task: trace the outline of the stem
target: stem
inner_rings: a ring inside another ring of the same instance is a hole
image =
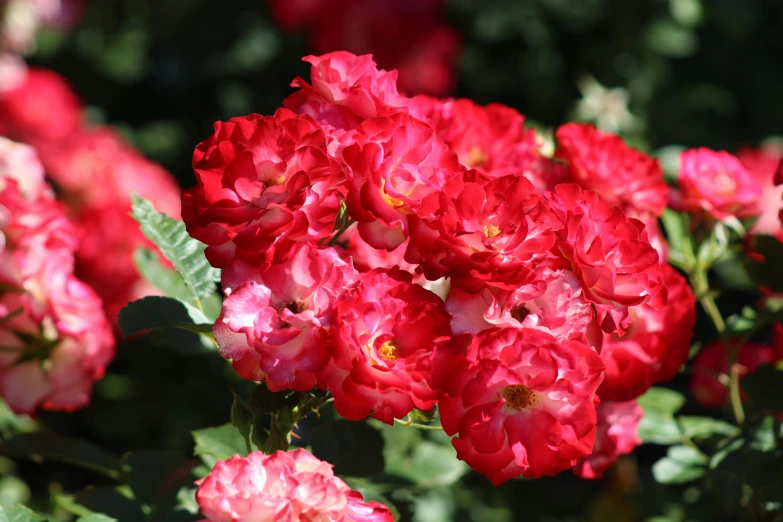
[[[725,322],[712,295],[704,295],[699,298],[700,303],[705,311],[710,317],[718,333],[722,338],[727,328]]]
[[[328,246],[332,246],[336,244],[341,236],[355,221],[348,219],[345,223],[335,234],[328,243]]]
[[[394,419],[395,423],[403,426],[415,428],[423,430],[434,431],[441,431],[443,430],[442,426],[428,425],[423,424],[415,423],[411,420],[405,421],[398,419]]]
[[[731,407],[738,425],[742,426],[744,424],[745,420],[744,410],[742,404],[740,388],[739,384],[740,378],[740,366],[735,362],[731,363],[729,391]]]
[[[729,386],[730,403],[735,418],[738,425],[742,426],[745,420],[745,416],[741,398],[739,381],[740,377],[739,369],[736,364],[739,352],[744,342],[733,345],[726,336],[727,331],[726,324],[716,303],[714,297],[709,291],[709,281],[707,275],[708,266],[703,266],[696,260],[691,239],[687,235],[683,241],[683,250],[689,267],[688,274],[690,281],[702,307],[710,318],[718,334],[723,341],[729,358],[730,375]]]

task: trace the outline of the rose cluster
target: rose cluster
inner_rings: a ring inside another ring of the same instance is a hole
[[[214,522],[253,521],[264,522],[298,522],[302,521],[337,522],[393,522],[393,518],[387,507],[375,501],[365,502],[359,492],[351,490],[347,484],[334,475],[331,465],[318,459],[303,449],[298,449],[290,452],[278,451],[270,456],[257,451],[244,458],[237,456],[217,463],[209,475],[199,481],[196,499],[207,520]]]
[[[390,424],[415,410],[438,408],[441,421],[460,458],[498,484],[516,476],[539,477],[572,468],[584,477],[600,476],[619,454],[630,452],[638,442],[634,431],[641,412],[633,400],[654,383],[671,378],[686,360],[695,318],[695,298],[684,278],[665,263],[667,245],[656,224],[669,194],[658,161],[587,124],[568,124],[557,129],[555,154],[545,154],[541,138],[524,126],[524,116],[498,103],[484,107],[467,100],[401,96],[396,87],[396,73],[377,69],[371,57],[337,52],[304,59],[312,65],[310,82],[297,78],[292,85],[298,88],[272,116],[251,115],[216,123],[214,134],[195,149],[193,164],[198,184],[182,194],[182,213],[190,235],[207,244],[206,255],[213,266],[223,269],[224,306],[213,332],[222,352],[242,378],[265,382],[270,391],[328,389],[340,416],[354,420],[372,417]]]
[[[453,91],[456,81],[456,67],[461,49],[460,34],[443,20],[443,0],[266,0],[275,21],[285,31],[305,31],[312,52],[320,54],[338,50],[347,50],[357,54],[373,53],[375,60],[384,67],[399,71],[398,86],[405,93],[442,95]]]
[[[52,189],[44,182],[43,168],[31,148],[0,138],[0,394],[15,412],[33,414],[39,409],[70,411],[86,405],[89,401],[93,382],[103,376],[104,370],[114,353],[114,337],[98,296],[74,275],[74,253],[77,247],[78,235],[75,228],[65,215],[64,208],[54,200]]]
[[[129,214],[133,191],[153,202],[157,209],[174,217],[179,217],[179,189],[171,174],[133,149],[114,131],[106,127],[85,125],[82,120],[83,104],[64,78],[50,70],[30,68],[21,86],[0,95],[0,134],[35,146],[49,178],[56,186],[80,235],[76,253],[77,275],[98,292],[104,302],[107,314],[115,322],[120,309],[130,301],[158,292],[139,275],[133,261],[134,251],[140,246],[153,248],[152,243],[146,240],[135,221]]]

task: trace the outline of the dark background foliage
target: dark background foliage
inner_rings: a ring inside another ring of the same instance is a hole
[[[463,36],[456,95],[484,103],[498,101],[517,108],[538,125],[553,126],[580,115],[576,108],[586,81],[626,91],[635,124],[625,129],[626,139],[653,152],[672,145],[734,149],[755,144],[783,129],[783,0],[447,0],[445,15]],[[193,183],[189,157],[194,146],[210,133],[213,121],[251,112],[270,114],[290,92],[290,80],[309,71],[300,58],[309,53],[306,35],[279,33],[262,0],[90,0],[82,24],[71,33],[42,35],[32,64],[52,68],[66,76],[89,105],[91,119],[116,125],[142,151],[171,170],[185,187]],[[144,340],[123,344],[105,379],[97,384],[93,407],[73,414],[41,414],[41,420],[56,432],[85,437],[115,453],[165,447],[188,457],[193,449],[190,431],[226,423],[232,400],[230,386],[246,398],[251,391],[217,355],[188,358]],[[645,445],[601,481],[585,482],[567,473],[553,479],[514,481],[495,489],[483,477],[470,473],[454,486],[415,486],[403,482],[397,489],[421,496],[415,502],[387,487],[403,515],[419,521],[464,520],[596,520],[734,520],[734,515],[716,514],[720,501],[695,487],[656,486],[650,465],[666,453],[663,447]],[[60,465],[20,462],[18,471],[36,496],[44,495],[53,481],[68,492],[105,479]],[[3,479],[0,496],[29,495],[19,483]],[[731,313],[750,301],[729,294],[720,301]],[[696,341],[709,341],[714,335],[709,324],[700,320]],[[361,438],[349,450],[353,458],[361,459],[366,447]],[[681,376],[670,386],[685,392],[687,376]]]

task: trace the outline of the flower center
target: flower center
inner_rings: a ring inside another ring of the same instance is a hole
[[[714,179],[715,186],[718,193],[722,195],[730,195],[734,193],[736,188],[736,182],[728,175],[724,173],[719,173]]]
[[[508,407],[515,410],[520,411],[528,407],[537,405],[539,401],[537,394],[524,385],[512,385],[504,388],[501,394],[505,400]]]
[[[468,158],[467,163],[469,167],[476,168],[481,168],[485,166],[488,161],[488,155],[483,152],[479,147],[475,146],[476,147],[471,148],[468,154]]]
[[[304,302],[300,300],[296,300],[290,302],[283,306],[283,308],[288,310],[295,314],[298,314],[306,310],[307,308]]]
[[[392,339],[383,343],[379,350],[379,353],[382,358],[387,361],[396,361],[399,357],[399,352],[398,347]]]
[[[285,178],[284,174],[274,178],[268,178],[264,180],[263,179],[263,184],[267,187],[284,184],[283,183],[285,182]]]
[[[518,321],[518,322],[522,323],[529,314],[529,310],[519,303],[518,305],[513,306],[510,312],[511,317]]]
[[[493,238],[500,234],[501,231],[499,227],[495,225],[491,224],[483,226],[483,231],[484,235],[488,238]]]

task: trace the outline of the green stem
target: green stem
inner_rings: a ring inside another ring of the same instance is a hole
[[[739,383],[740,375],[739,369],[736,365],[739,351],[744,343],[734,346],[727,337],[727,329],[726,324],[710,290],[707,272],[710,266],[702,266],[696,259],[693,246],[687,235],[683,242],[683,248],[687,266],[688,275],[695,293],[702,307],[711,320],[718,334],[723,341],[729,356],[729,366],[730,370],[729,391],[730,402],[733,413],[738,425],[743,425],[745,418],[742,402]]]
[[[355,221],[348,219],[345,223],[335,234],[328,243],[328,246],[332,246],[336,244],[341,236]]]
[[[403,426],[410,427],[423,430],[434,431],[441,431],[443,430],[442,426],[431,425],[427,425],[415,423],[411,420],[405,421],[398,419],[394,419],[395,423]]]

